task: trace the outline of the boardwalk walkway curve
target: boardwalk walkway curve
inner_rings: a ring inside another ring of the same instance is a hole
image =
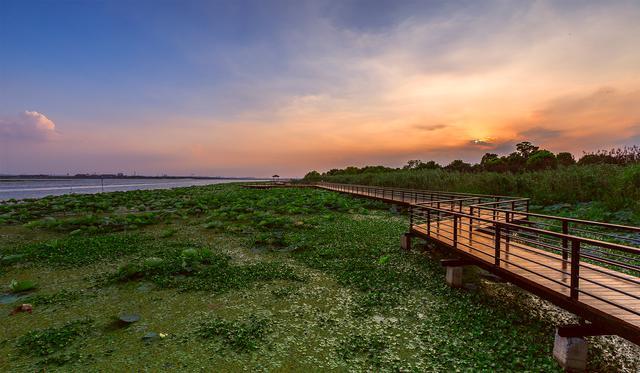
[[[497,196],[330,183],[317,183],[314,187],[406,206],[409,210],[410,222],[409,233],[413,236],[435,241],[451,250],[466,261],[483,268],[589,321],[594,334],[609,334],[618,335],[640,346],[640,227],[627,226],[538,214],[529,212],[529,199],[504,196]]]

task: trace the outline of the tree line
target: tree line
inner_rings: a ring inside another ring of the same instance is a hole
[[[617,148],[609,150],[599,150],[595,152],[585,152],[577,161],[571,152],[560,152],[556,154],[548,150],[542,149],[528,141],[517,143],[514,152],[504,156],[493,153],[485,153],[479,163],[473,164],[459,160],[454,160],[447,165],[443,166],[432,160],[424,162],[420,160],[410,160],[402,168],[395,168],[383,166],[370,166],[360,167],[350,166],[343,169],[332,169],[321,174],[315,170],[306,174],[304,179],[312,181],[335,175],[351,175],[369,173],[382,173],[405,170],[443,170],[467,173],[482,172],[515,173],[544,170],[575,165],[581,166],[596,164],[605,164],[624,165],[640,163],[640,146]]]

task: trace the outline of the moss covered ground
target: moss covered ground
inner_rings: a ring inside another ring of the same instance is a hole
[[[478,272],[469,273],[465,290],[446,287],[438,260],[445,254],[439,249],[419,242],[410,253],[399,251],[399,236],[407,229],[407,218],[381,204],[314,189],[246,190],[235,184],[174,189],[52,197],[35,200],[3,202],[0,206],[0,371],[240,371],[244,370],[291,371],[476,371],[559,371],[551,356],[554,324],[571,316],[508,284],[493,282]],[[591,346],[591,370],[635,370],[640,366],[637,351],[615,338],[600,338]],[[32,312],[10,313],[21,304],[32,304]]]

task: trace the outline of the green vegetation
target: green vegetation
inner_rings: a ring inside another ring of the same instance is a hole
[[[45,371],[208,370],[237,371],[241,369],[307,371],[322,370],[387,371],[512,370],[555,371],[559,369],[550,354],[556,320],[572,317],[511,286],[492,282],[476,274],[469,274],[470,289],[452,289],[444,284],[440,249],[419,244],[410,254],[398,249],[398,239],[408,224],[405,217],[379,203],[314,189],[248,190],[233,184],[176,189],[66,196],[0,203],[0,283],[4,284],[6,304],[0,304],[0,371]],[[637,370],[640,365],[639,355],[623,354],[620,340],[596,340],[592,347],[591,370]],[[581,214],[595,210],[556,205],[556,212]],[[13,282],[38,286],[14,293],[8,285]],[[116,315],[135,315],[135,321],[123,328]],[[9,313],[22,303],[32,304],[33,312]]]
[[[69,322],[59,327],[52,327],[41,329],[33,330],[25,334],[17,340],[17,347],[24,353],[39,356],[46,356],[64,350],[75,342],[82,336],[90,331],[94,320],[86,318]]]
[[[556,156],[552,153],[525,142],[517,145],[517,151],[507,156],[500,157],[496,154],[486,153],[479,164],[473,165],[458,160],[443,168],[433,161],[425,162],[417,160],[409,161],[405,167],[398,169],[382,167],[348,167],[342,170],[334,169],[322,174],[312,171],[306,175],[305,181],[313,182],[318,181],[447,191],[499,195],[531,197],[533,203],[540,206],[563,203],[594,202],[602,205],[608,211],[631,210],[640,218],[640,148],[636,147],[586,154],[576,163],[570,153],[560,153]]]
[[[228,321],[214,317],[213,319],[203,322],[197,332],[200,337],[207,339],[217,338],[218,337],[222,339],[224,346],[228,346],[240,352],[245,352],[257,349],[258,344],[263,338],[267,330],[268,324],[268,320],[259,318],[255,315],[250,315],[247,320],[239,321]]]
[[[247,288],[250,284],[260,281],[286,280],[293,281],[303,281],[290,267],[278,262],[262,262],[243,265],[232,265],[230,256],[212,252],[208,250],[186,249],[177,255],[165,255],[165,258],[150,257],[138,262],[131,262],[126,264],[113,273],[107,275],[105,283],[122,282],[137,280],[147,280],[161,287],[175,287],[185,290],[195,290],[221,293],[232,289]]]
[[[9,288],[13,293],[17,293],[29,291],[35,289],[38,285],[32,281],[28,280],[24,280],[20,281],[14,279],[10,282],[9,287]]]

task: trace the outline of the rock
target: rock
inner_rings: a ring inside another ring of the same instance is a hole
[[[126,324],[131,324],[136,322],[140,320],[140,315],[136,314],[121,314],[118,319],[122,322]]]
[[[147,332],[142,338],[142,340],[149,343],[150,342],[152,342],[160,338],[158,333],[154,332]]]

